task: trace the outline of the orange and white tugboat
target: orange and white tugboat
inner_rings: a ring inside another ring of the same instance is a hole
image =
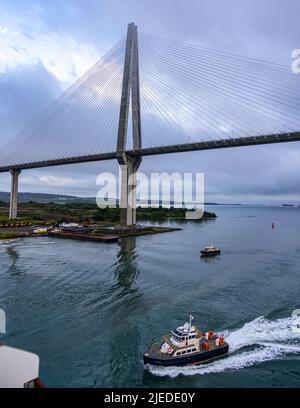
[[[164,336],[161,343],[152,345],[149,350],[144,354],[143,359],[145,365],[149,364],[163,366],[180,366],[205,363],[222,356],[228,353],[229,347],[228,343],[226,343],[223,337],[212,331],[202,333],[197,326],[192,325],[193,316],[190,316],[190,321],[182,326],[172,330],[171,334]]]
[[[219,255],[221,254],[221,250],[218,248],[214,246],[208,246],[201,250],[201,256],[206,257]]]

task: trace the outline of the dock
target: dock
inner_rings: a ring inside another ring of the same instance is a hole
[[[119,237],[118,235],[101,234],[89,233],[80,233],[69,231],[70,232],[62,231],[50,231],[47,235],[54,237],[72,239],[91,241],[102,242],[114,242],[118,241]]]
[[[11,227],[0,227],[0,239],[10,239],[32,237],[50,236],[50,237],[70,239],[85,241],[101,242],[105,243],[116,242],[121,238],[133,237],[157,234],[181,230],[181,228],[154,226],[138,226],[134,228],[122,228],[119,226],[113,225],[107,226],[96,224],[79,229],[73,228],[68,229],[70,230],[54,228],[54,226],[46,227],[39,225]]]

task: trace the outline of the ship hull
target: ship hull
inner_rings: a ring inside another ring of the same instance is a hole
[[[227,354],[229,349],[229,346],[226,342],[223,346],[207,351],[201,351],[183,356],[174,357],[170,356],[166,357],[161,357],[158,353],[154,353],[150,352],[144,354],[144,364],[146,365],[148,364],[160,366],[182,366],[198,364],[203,364]]]
[[[221,253],[221,250],[217,251],[203,251],[205,250],[201,251],[201,256],[206,257],[212,257],[218,255],[222,254]]]

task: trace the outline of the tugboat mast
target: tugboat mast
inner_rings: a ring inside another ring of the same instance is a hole
[[[194,316],[190,315],[190,332],[191,330],[192,324],[192,320],[194,320]]]

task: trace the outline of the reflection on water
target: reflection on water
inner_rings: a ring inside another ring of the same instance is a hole
[[[9,260],[10,258],[11,262],[8,268],[8,270],[9,274],[14,275],[19,275],[21,274],[21,270],[18,268],[17,263],[18,260],[20,255],[19,254],[18,250],[13,246],[9,246],[6,248],[6,252],[9,256]]]
[[[129,378],[133,370],[140,370],[140,363],[136,359],[136,350],[138,350],[141,339],[140,338],[139,326],[135,324],[133,311],[138,309],[140,303],[143,295],[136,284],[137,279],[140,273],[137,262],[138,256],[135,237],[128,237],[119,239],[119,249],[117,255],[117,262],[115,265],[114,275],[117,282],[117,287],[123,290],[118,296],[119,300],[112,308],[113,315],[111,323],[114,328],[109,341],[109,363],[110,367],[109,372],[116,387],[122,386],[124,376]],[[121,322],[126,322],[125,328]]]
[[[138,277],[140,272],[138,268],[137,261],[138,255],[136,249],[136,237],[128,237],[126,238],[121,238],[119,241],[119,251],[118,251],[116,268],[114,272],[117,281],[119,286],[125,289],[130,289]]]
[[[201,261],[207,263],[207,264],[211,264],[215,263],[220,262],[220,256],[206,256],[200,255],[200,257]]]

